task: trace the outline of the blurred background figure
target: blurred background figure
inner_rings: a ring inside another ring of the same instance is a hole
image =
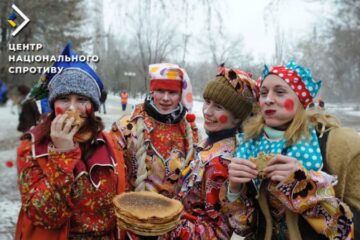
[[[21,106],[21,102],[22,100],[19,92],[17,88],[17,86],[13,86],[15,87],[10,87],[10,89],[8,93],[9,98],[11,101],[11,106],[10,110],[12,114],[20,114]]]
[[[8,89],[6,84],[0,80],[0,106],[3,105],[5,105],[8,99],[7,94],[8,93]]]
[[[313,102],[309,104],[308,108],[310,109],[325,110],[325,102],[320,98],[317,99]]]
[[[26,97],[30,91],[30,88],[25,85],[20,85],[17,87],[18,95],[20,98],[20,106],[19,123],[17,129],[19,131],[24,133],[28,131],[31,127],[36,126],[39,120],[41,115],[39,111],[36,103],[34,99],[26,99]]]
[[[122,111],[125,111],[127,106],[128,98],[128,92],[126,90],[122,90],[124,91],[121,91],[120,95],[121,99]]]
[[[103,109],[103,113],[106,114],[106,106],[107,94],[108,94],[106,90],[105,89],[101,92],[100,101],[101,106],[102,104]],[[99,112],[101,112],[101,107],[100,105]]]
[[[48,97],[46,97],[40,100],[40,102],[41,116],[39,120],[37,121],[40,122],[44,119],[45,119],[48,114],[52,112],[52,110],[50,106],[49,107]],[[30,92],[30,97],[32,98],[31,94]]]
[[[48,98],[47,97],[40,100],[41,112],[42,115],[46,115],[48,113],[52,111],[49,105]]]

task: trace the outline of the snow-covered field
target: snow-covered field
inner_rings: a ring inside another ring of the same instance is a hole
[[[9,102],[6,106],[0,107],[0,117],[2,124],[0,124],[0,239],[2,240],[13,239],[14,235],[15,227],[20,206],[20,198],[16,181],[16,169],[15,165],[16,153],[16,149],[20,133],[16,131],[16,129],[18,122],[18,115],[11,113],[10,104]],[[333,105],[329,104],[328,108],[329,112],[336,114],[343,122],[345,126],[350,126],[355,128],[360,132],[360,108],[356,105]],[[109,95],[106,105],[107,114],[100,113],[100,115],[105,123],[106,129],[110,129],[112,123],[120,117],[123,113],[121,109],[119,96]],[[202,129],[203,119],[201,110],[202,108],[202,103],[200,99],[194,102],[193,112],[197,115],[196,121],[199,127],[201,134],[204,135],[204,131]],[[141,97],[135,99],[133,98],[129,99],[128,112],[132,110],[134,105],[143,101]],[[12,163],[14,166],[10,167],[8,165]]]

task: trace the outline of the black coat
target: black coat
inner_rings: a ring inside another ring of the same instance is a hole
[[[41,115],[39,111],[35,101],[33,100],[29,100],[25,102],[24,102],[21,107],[21,111],[19,117],[19,123],[17,129],[17,130],[21,132],[27,132],[31,127],[36,125],[37,124],[39,120]]]

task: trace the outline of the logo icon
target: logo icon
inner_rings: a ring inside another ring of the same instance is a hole
[[[8,18],[8,23],[9,23],[11,27],[15,28],[17,25],[15,21],[14,21],[17,17],[15,12],[13,12]]]
[[[12,36],[15,37],[30,21],[30,19],[14,4],[12,4],[12,9],[14,10],[10,15],[7,20],[10,26],[16,29],[12,32]],[[15,20],[17,19],[17,18],[19,14],[24,20],[19,26]]]

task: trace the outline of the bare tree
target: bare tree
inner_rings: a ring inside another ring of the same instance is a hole
[[[136,0],[129,2],[122,0],[111,5],[116,12],[114,21],[121,24],[120,28],[111,28],[114,33],[111,37],[113,46],[108,45],[110,53],[105,61],[110,61],[118,69],[137,72],[132,82],[132,90],[145,92],[148,86],[147,78],[148,64],[167,61],[176,63],[186,68],[193,82],[195,91],[201,91],[205,82],[215,76],[217,65],[225,61],[228,66],[250,66],[252,59],[244,50],[242,36],[227,28],[222,22],[226,12],[226,4],[220,0],[203,0],[199,3],[187,0],[177,1],[162,1],[150,0],[146,1]],[[120,78],[121,76],[109,77],[111,78]],[[116,53],[118,57],[110,56]],[[115,74],[113,69],[111,75]]]
[[[44,48],[39,52],[12,52],[11,55],[34,54],[58,54],[60,50],[69,39],[76,48],[80,48],[84,42],[91,37],[85,37],[82,31],[82,24],[85,20],[83,10],[86,5],[83,5],[83,1],[71,0],[67,0],[65,5],[63,1],[44,1],[46,0],[31,1],[19,0],[14,3],[29,17],[31,21],[23,31],[15,37],[10,36],[9,26],[6,25],[6,17],[10,14],[12,1],[6,0],[0,1],[1,17],[1,28],[0,53],[2,65],[0,71],[1,76],[6,82],[16,84],[24,83],[29,85],[34,81],[38,79],[40,75],[10,75],[8,72],[8,59],[9,53],[7,45],[10,43],[42,43]],[[17,65],[29,65],[25,63],[20,63]],[[33,67],[40,64],[32,63]]]
[[[130,58],[137,71],[143,79],[143,90],[147,90],[147,73],[149,64],[159,62],[163,62],[175,57],[176,50],[178,49],[179,45],[178,41],[176,41],[177,36],[177,25],[171,22],[165,17],[159,17],[159,15],[165,14],[164,5],[159,5],[152,1],[147,2],[139,1],[138,4],[137,11],[132,15],[128,17],[132,31],[129,31],[128,36],[130,40],[131,44],[132,53],[130,53]],[[145,21],[148,24],[144,24]]]
[[[360,101],[359,93],[358,80],[360,77],[360,40],[358,36],[360,35],[360,2],[351,0],[335,1],[336,0],[325,3],[330,4],[335,13],[332,17],[328,19],[325,31],[314,34],[300,43],[299,48],[303,53],[301,60],[309,63],[319,71],[320,78],[324,79],[325,90],[324,95],[331,96],[331,101]],[[325,4],[323,0],[309,0],[312,2],[321,2]]]

